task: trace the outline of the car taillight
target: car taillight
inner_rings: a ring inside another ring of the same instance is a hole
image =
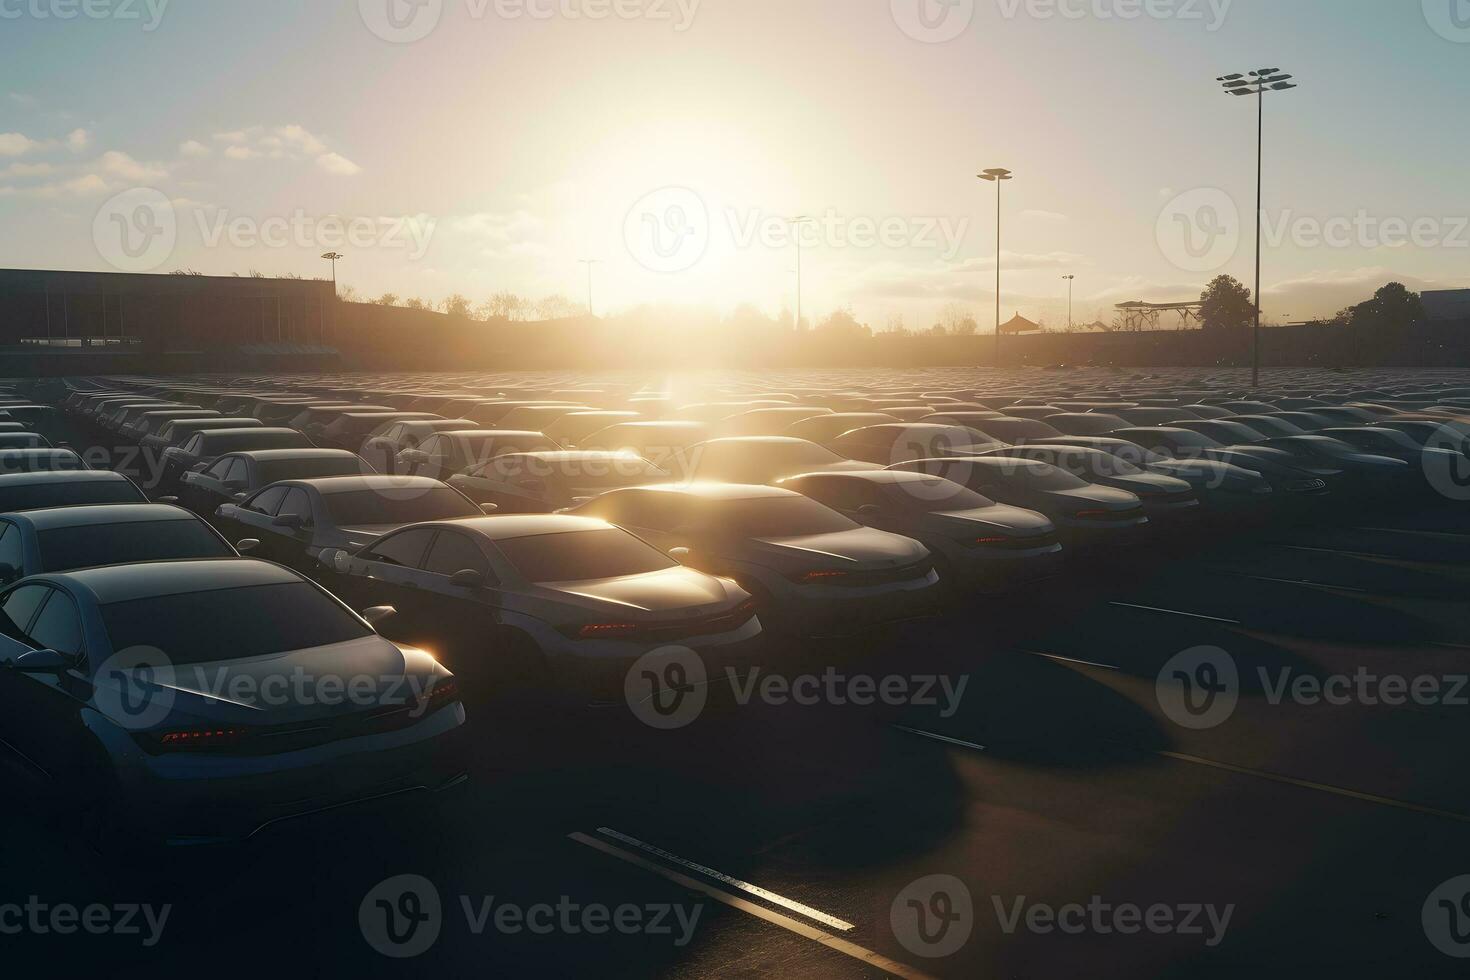
[[[224,747],[232,747],[240,743],[249,734],[249,730],[244,728],[199,728],[172,731],[163,733],[156,737],[156,744],[160,750],[173,751],[209,750]]]
[[[975,546],[1002,546],[1009,543],[1010,539],[1001,535],[1000,537],[985,537],[974,539],[972,543]]]
[[[459,699],[459,687],[457,679],[450,677],[436,679],[424,693],[424,700],[432,707],[452,703]]]
[[[737,606],[733,612],[734,617],[742,624],[757,613],[757,601],[753,598],[748,598]]]
[[[811,570],[796,576],[796,581],[808,584],[836,581],[847,577],[849,573],[841,570]]]
[[[580,639],[587,639],[612,638],[629,636],[637,632],[639,628],[639,624],[625,623],[602,623],[598,624],[588,624],[581,627],[577,634]]]
[[[1078,519],[1106,519],[1113,516],[1112,512],[1105,510],[1085,510],[1074,513],[1074,517]]]

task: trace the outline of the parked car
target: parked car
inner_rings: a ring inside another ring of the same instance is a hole
[[[1145,514],[1152,520],[1170,522],[1199,516],[1200,500],[1191,484],[1175,476],[1148,472],[1102,450],[1060,445],[1028,445],[993,451],[990,456],[1035,460],[1059,468],[1088,483],[1132,493],[1142,501]]]
[[[1038,512],[1001,504],[953,482],[924,474],[890,470],[850,473],[822,473],[799,476],[780,481],[777,485],[803,494],[861,524],[918,540],[933,554],[942,584],[958,592],[1000,593],[1059,572],[1062,549],[1055,524]]]
[[[420,477],[391,477],[378,475],[295,480],[273,484],[237,503],[225,503],[216,512],[216,522],[228,539],[254,539],[260,543],[249,551],[254,556],[312,572],[317,568],[317,557],[324,548],[359,549],[383,534],[407,524],[480,516],[484,511],[458,491],[438,481]]]
[[[787,477],[809,472],[846,472],[881,469],[880,464],[846,458],[824,447],[805,440],[778,436],[752,436],[715,439],[694,448],[689,455],[694,465],[689,479],[741,484],[768,484]]]
[[[823,414],[807,417],[789,426],[781,434],[794,438],[805,439],[825,446],[845,433],[872,426],[898,422],[897,417],[883,413],[843,412],[843,413]]]
[[[965,426],[924,423],[892,423],[867,427],[848,432],[826,444],[834,452],[845,458],[886,466],[911,459],[977,455],[1001,445],[986,434]]]
[[[500,430],[482,430],[471,428],[436,433],[425,439],[418,447],[400,452],[396,462],[396,471],[402,474],[444,480],[479,464],[509,453],[555,452],[563,448],[540,431]]]
[[[567,516],[505,516],[416,524],[394,532],[355,552],[327,552],[322,557],[341,593],[359,605],[395,607],[397,614],[382,627],[392,636],[430,644],[462,680],[472,683],[511,679],[585,702],[620,702],[627,673],[643,655],[675,643],[696,651],[713,680],[726,668],[749,667],[763,633],[752,598],[733,581],[685,567],[632,534],[601,521]]]
[[[0,449],[0,474],[71,470],[85,470],[91,468],[74,450],[55,448],[24,448],[22,449]]]
[[[1085,546],[1120,544],[1131,539],[1149,523],[1141,499],[1133,493],[1092,484],[1052,465],[1031,460],[989,456],[922,460],[901,463],[892,468],[947,478],[973,490],[982,496],[1044,514],[1061,530],[1064,545]]]
[[[364,459],[345,450],[311,449],[260,450],[225,454],[204,469],[184,474],[179,491],[179,503],[205,518],[212,518],[220,506],[240,500],[265,487],[282,481],[358,475],[372,475],[376,472]]]
[[[865,527],[809,498],[782,488],[704,483],[633,488],[612,491],[572,510],[572,515],[598,518],[631,531],[683,563],[713,574],[732,578],[754,596],[766,627],[805,634],[855,633],[881,622],[927,614],[933,609],[938,581],[928,549],[913,539]]]
[[[405,451],[418,449],[427,440],[434,435],[443,432],[462,431],[475,428],[475,423],[465,419],[423,419],[419,420],[396,421],[379,428],[364,441],[358,454],[372,465],[375,471],[389,475],[394,475],[399,472],[398,455]]]
[[[180,486],[184,473],[205,469],[224,454],[252,450],[312,448],[311,441],[303,434],[291,428],[253,427],[254,428],[204,430],[196,432],[180,446],[167,448],[163,451],[161,471],[157,489],[161,492],[168,492]]]
[[[0,433],[0,450],[42,449],[51,447],[50,441],[38,433],[28,432],[6,432]]]
[[[580,443],[587,437],[610,426],[626,422],[639,421],[644,416],[636,411],[589,411],[571,411],[547,423],[542,430],[547,437],[568,448],[580,448]]]
[[[263,424],[258,419],[237,417],[215,417],[206,419],[193,418],[170,421],[142,438],[139,444],[144,451],[159,454],[168,447],[182,445],[197,432],[223,429],[262,428]]]
[[[234,548],[200,518],[180,508],[161,504],[122,504],[38,509],[0,515],[0,587],[31,575],[97,566],[180,559],[238,557]]]
[[[408,791],[444,788],[463,780],[463,767],[450,739],[465,717],[452,675],[424,652],[395,646],[323,589],[282,567],[259,561],[221,559],[112,566],[30,577],[0,595],[0,750],[18,754],[22,769],[68,800],[62,811],[82,817],[88,838],[105,852],[153,843],[196,844],[244,840],[270,823]],[[310,697],[282,696],[300,689],[302,682],[321,687]]]
[[[560,451],[535,453],[510,453],[473,466],[445,481],[476,503],[496,505],[498,514],[549,513],[576,506],[610,490],[673,480],[672,475],[633,455],[596,451]]]
[[[584,439],[580,448],[631,453],[649,461],[661,469],[675,474],[677,478],[686,479],[693,469],[690,449],[709,440],[712,433],[710,425],[692,421],[641,421],[615,424],[593,434]]]

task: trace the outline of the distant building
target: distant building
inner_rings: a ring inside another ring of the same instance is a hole
[[[1470,289],[1455,289],[1453,290],[1429,290],[1421,293],[1422,302],[1430,321],[1463,320],[1470,320]]]
[[[1026,319],[1017,312],[1013,319],[1001,325],[1000,329],[1003,334],[1021,334],[1043,332],[1042,325]]]
[[[311,280],[0,269],[0,353],[60,356],[69,353],[150,355],[279,356],[332,354],[336,306],[332,282]]]

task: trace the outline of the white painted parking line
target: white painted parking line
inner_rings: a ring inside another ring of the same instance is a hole
[[[894,729],[905,733],[938,741],[981,752],[987,751],[985,746],[926,731],[893,724]]]
[[[1353,529],[1359,531],[1382,533],[1458,541],[1470,541],[1470,535],[1462,533],[1433,531],[1411,529],[1379,528],[1368,527]]]
[[[596,832],[631,846],[646,853],[668,861],[771,903],[778,905],[828,926],[845,932],[854,929],[854,925],[753,884],[738,879],[700,864],[685,859],[660,848],[606,827],[600,827]]]
[[[1166,608],[1114,601],[1108,604],[1118,607],[1135,609],[1169,615],[1178,616],[1233,625],[1242,625],[1239,620],[1228,619]]]
[[[1438,817],[1464,823],[1470,823],[1470,814],[1453,812],[1313,781],[1169,751],[1155,751],[1151,754],[1177,761],[1212,768],[1370,803]]]
[[[771,923],[891,975],[910,980],[934,980],[930,975],[873,951],[742,898],[732,895],[703,882],[658,864],[641,856],[580,832],[567,835],[570,839],[653,873],[683,887],[700,893],[721,903]]]
[[[1063,656],[1039,651],[1021,650],[1019,652],[1029,655],[1060,662],[1080,665],[1115,671],[1120,670],[1118,666]]]
[[[1277,578],[1222,570],[1228,576],[1242,579],[1289,585],[1330,589],[1340,591],[1368,594],[1369,590],[1361,588],[1330,583],[1305,580]]]

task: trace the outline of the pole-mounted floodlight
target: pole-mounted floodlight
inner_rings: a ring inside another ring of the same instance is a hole
[[[1001,348],[1000,344],[1001,330],[1000,310],[1001,266],[1001,187],[1004,182],[1013,179],[1013,173],[1005,168],[993,168],[985,170],[977,176],[981,179],[995,183],[997,204],[996,217],[996,261],[994,362],[996,367],[1000,368],[1000,358]]]
[[[601,260],[593,259],[578,259],[579,264],[585,264],[587,268],[587,311],[589,318],[594,317],[593,296],[593,266],[600,263]]]
[[[795,330],[799,333],[802,329],[802,256],[801,227],[814,221],[812,217],[804,215],[799,215],[785,219],[789,225],[795,228],[797,290]]]
[[[1071,274],[1061,277],[1068,282],[1068,331],[1072,331],[1073,323],[1073,286],[1076,276]]]
[[[1282,73],[1281,68],[1262,68],[1243,74],[1232,74],[1218,77],[1226,94],[1237,97],[1255,95],[1258,99],[1258,186],[1256,217],[1256,269],[1254,326],[1252,343],[1253,387],[1259,387],[1261,359],[1260,339],[1262,298],[1261,283],[1261,260],[1263,181],[1264,101],[1265,93],[1286,91],[1299,87],[1290,80],[1295,76]]]

